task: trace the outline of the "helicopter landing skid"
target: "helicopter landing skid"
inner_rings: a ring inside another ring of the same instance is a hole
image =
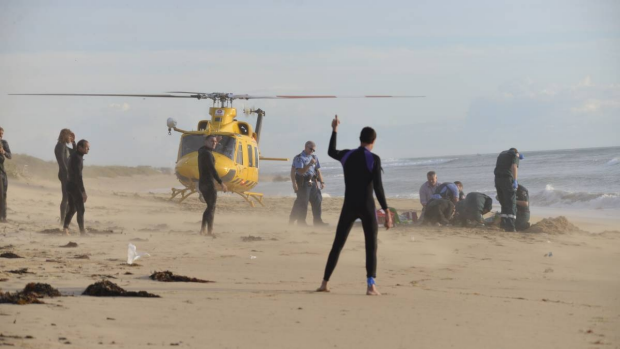
[[[262,201],[263,199],[263,195],[262,193],[244,192],[234,192],[239,195],[247,201],[251,206],[251,207],[255,207],[254,201],[250,200],[252,199],[259,203],[260,205],[264,207],[265,206]]]
[[[188,188],[180,189],[172,188],[172,195],[170,199],[168,200],[172,201],[176,196],[180,194],[181,196],[179,203],[183,202],[186,199],[191,195],[196,192],[196,190],[192,188]]]

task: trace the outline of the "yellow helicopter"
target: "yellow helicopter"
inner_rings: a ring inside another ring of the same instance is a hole
[[[177,128],[177,122],[172,118],[168,118],[167,123],[169,135],[172,130],[182,133],[178,151],[175,173],[179,181],[185,187],[182,189],[172,188],[171,200],[178,196],[181,202],[197,191],[197,185],[199,177],[198,166],[198,149],[204,145],[204,136],[209,135],[216,135],[220,141],[214,151],[215,163],[218,174],[231,192],[238,194],[243,198],[254,208],[254,200],[263,206],[263,194],[249,191],[259,183],[259,167],[260,161],[288,161],[288,158],[274,158],[262,157],[258,148],[263,120],[266,114],[262,109],[242,109],[246,115],[257,114],[257,120],[255,130],[249,123],[236,120],[237,110],[231,106],[234,100],[267,99],[305,99],[328,98],[417,98],[425,96],[389,96],[385,95],[351,96],[341,97],[325,95],[305,96],[301,95],[253,96],[245,94],[189,92],[181,91],[173,91],[166,94],[11,94],[15,95],[62,96],[136,97],[149,98],[194,98],[199,100],[208,99],[213,100],[213,105],[209,110],[210,120],[199,120],[196,131],[188,131]]]

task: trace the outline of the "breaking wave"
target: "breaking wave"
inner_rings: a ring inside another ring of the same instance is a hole
[[[620,193],[599,193],[577,192],[572,192],[554,189],[552,185],[547,185],[544,190],[534,194],[530,193],[530,202],[532,206],[577,208],[592,209],[616,209],[620,208]]]
[[[382,167],[386,168],[387,167],[393,167],[414,166],[437,165],[449,163],[458,160],[458,158],[454,158],[450,159],[439,159],[417,160],[390,159],[382,160]]]
[[[620,160],[618,158],[614,158],[610,160],[604,165],[609,166],[614,166],[619,164],[620,162]]]

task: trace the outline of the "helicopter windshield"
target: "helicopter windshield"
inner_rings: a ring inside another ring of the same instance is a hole
[[[204,135],[187,135],[182,138],[181,157],[182,157],[192,152],[198,151],[198,149],[204,146]],[[236,145],[236,141],[233,137],[227,136],[220,136],[221,138],[216,147],[214,152],[221,154],[227,157],[232,160],[233,158]]]
[[[227,157],[232,160],[233,158],[236,145],[236,139],[232,137],[228,136],[220,136],[221,138],[218,143],[214,151],[214,152],[219,153]]]

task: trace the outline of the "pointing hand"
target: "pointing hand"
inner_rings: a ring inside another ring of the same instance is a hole
[[[332,121],[332,129],[335,131],[337,131],[337,128],[340,123],[340,120],[339,120],[337,115],[335,115],[335,117]]]

